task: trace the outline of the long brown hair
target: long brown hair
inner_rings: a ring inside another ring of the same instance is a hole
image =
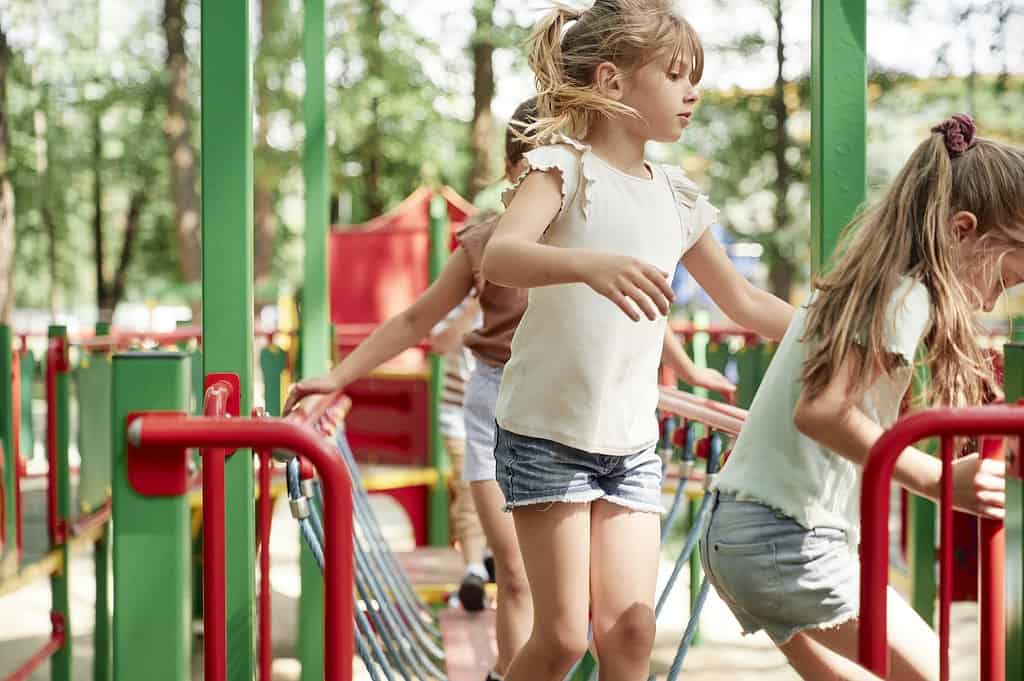
[[[930,294],[932,321],[924,340],[928,353],[925,362],[931,374],[930,401],[941,405],[978,404],[992,379],[990,366],[977,342],[978,326],[961,278],[966,264],[962,262],[961,243],[950,221],[958,212],[967,211],[977,217],[978,246],[983,258],[969,266],[998,268],[1001,258],[1012,249],[1024,246],[1024,150],[989,139],[973,138],[973,121],[962,115],[939,126],[913,152],[881,202],[859,214],[847,227],[830,268],[814,282],[817,293],[808,311],[804,339],[810,346],[801,376],[805,393],[812,398],[824,390],[836,370],[848,357],[853,363],[850,402],[860,398],[874,369],[892,370],[894,363],[884,344],[887,306],[903,276],[921,282]]]
[[[634,109],[601,95],[593,86],[595,70],[601,63],[610,62],[627,73],[662,56],[670,57],[670,65],[680,60],[690,64],[690,82],[697,84],[703,75],[704,53],[701,41],[695,30],[677,10],[672,0],[597,0],[592,7],[582,12],[559,5],[544,18],[534,31],[529,61],[537,83],[539,117],[531,129],[540,140],[559,133],[582,139],[597,117],[638,116]]]

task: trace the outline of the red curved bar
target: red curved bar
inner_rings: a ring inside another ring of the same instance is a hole
[[[94,511],[86,515],[77,518],[72,526],[72,533],[76,536],[86,534],[109,521],[111,517],[112,504],[109,498],[104,504]]]
[[[743,424],[743,420],[710,405],[721,404],[708,401],[707,405],[699,402],[700,398],[691,399],[679,397],[678,391],[668,388],[663,388],[661,392],[658,406],[660,410],[678,415],[689,420],[703,423],[714,430],[731,435],[738,435]]]
[[[62,337],[50,338],[46,355],[46,365],[45,388],[47,409],[46,414],[46,437],[48,464],[47,479],[47,496],[48,530],[51,546],[60,546],[65,540],[62,520],[59,516],[58,501],[58,463],[57,458],[58,438],[57,375],[68,371],[66,344]]]
[[[203,511],[203,552],[204,568],[203,573],[204,633],[204,678],[214,681],[226,681],[227,659],[226,616],[226,525],[224,492],[225,486],[225,459],[230,449],[202,449],[201,453],[203,466],[202,487]],[[227,415],[232,386],[226,381],[216,381],[206,389],[204,397],[204,417],[223,417]]]
[[[697,396],[677,389],[670,386],[659,386],[659,388],[662,394],[672,398],[679,399],[705,408],[710,409],[744,422],[748,414],[747,410],[741,408],[734,405]]]
[[[1005,573],[1005,549],[1006,541],[1003,521],[988,519],[979,519],[979,556],[980,586],[979,590],[980,660],[979,678],[988,681],[1006,681],[1006,666],[1005,634],[1006,628],[1004,595]],[[987,438],[982,441],[981,457],[1001,462],[1005,461],[1004,441],[1000,438]]]
[[[1005,406],[990,406],[955,409],[941,408],[919,411],[903,418],[881,436],[872,449],[864,469],[861,497],[862,528],[861,535],[861,553],[860,618],[858,652],[860,664],[883,679],[887,677],[887,612],[886,593],[889,561],[888,526],[890,485],[896,460],[906,448],[925,438],[938,437],[999,435],[1024,436],[1024,409]],[[992,555],[991,560],[1001,562],[1004,556]]]
[[[194,446],[218,448],[286,449],[309,459],[317,469],[325,491],[324,527],[325,541],[325,681],[351,681],[354,648],[352,591],[353,585],[353,528],[351,479],[345,466],[327,441],[317,435],[311,428],[281,419],[250,420],[221,418],[169,416],[150,414],[134,419],[128,430],[129,440],[137,446]]]
[[[38,651],[15,671],[2,681],[27,681],[35,670],[42,666],[45,662],[63,647],[65,640],[65,624],[62,616],[56,612],[51,612],[51,620],[52,632],[49,641]]]
[[[272,518],[271,489],[271,473],[272,459],[270,451],[261,448],[258,452],[259,468],[259,484],[258,517],[259,521],[258,536],[260,550],[259,563],[260,580],[259,593],[259,679],[270,679],[272,670],[272,638],[270,564],[270,538]]]

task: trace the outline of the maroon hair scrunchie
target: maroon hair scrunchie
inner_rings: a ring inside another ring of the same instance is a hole
[[[963,154],[974,145],[977,129],[976,123],[970,115],[958,113],[932,128],[932,132],[943,134],[946,147],[951,157],[956,158]]]

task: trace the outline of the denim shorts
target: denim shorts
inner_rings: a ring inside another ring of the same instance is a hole
[[[520,435],[503,429],[496,425],[496,479],[506,499],[506,510],[527,505],[559,503],[584,503],[603,500],[637,511],[662,514],[663,509],[661,502],[662,462],[653,447],[631,455],[617,456],[588,453],[553,441]]]
[[[857,616],[859,605],[859,561],[854,547],[849,546],[845,530],[822,527],[807,529],[788,516],[760,503],[736,500],[735,495],[716,492],[711,515],[700,543],[702,565],[708,579],[742,626],[744,635],[764,630],[777,645],[785,644],[794,634],[806,629],[822,629],[837,626]]]
[[[495,480],[495,410],[503,371],[503,367],[496,367],[477,361],[466,387],[464,404],[466,443],[466,453],[463,464],[462,477],[467,482]]]

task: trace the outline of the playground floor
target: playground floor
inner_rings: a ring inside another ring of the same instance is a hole
[[[762,681],[800,681],[764,634],[742,637],[738,624],[712,590],[702,620],[701,643],[690,651],[681,678],[687,681],[727,681],[751,679]],[[300,673],[294,646],[297,618],[299,536],[285,504],[278,504],[275,511],[271,545],[272,564],[274,655],[273,681],[297,681]],[[49,638],[49,583],[44,578],[26,589],[0,597],[0,678],[6,677]],[[72,621],[71,626],[75,681],[86,681],[92,678],[92,629],[94,594],[92,554],[85,551],[74,556],[70,564]],[[659,623],[658,639],[652,659],[652,670],[663,680],[672,661],[688,617],[688,598],[684,587],[689,580],[684,574]],[[975,603],[954,604],[953,615],[952,678],[957,681],[977,680],[977,620]],[[375,506],[393,546],[398,550],[410,548],[411,534],[401,511],[386,498],[375,497]],[[37,547],[45,535],[45,495],[35,489],[26,496],[26,544],[32,536]],[[194,640],[193,679],[202,679],[202,639],[198,631]],[[44,665],[29,677],[29,681],[49,681],[49,665]],[[666,578],[672,566],[671,557],[663,556],[662,575]],[[358,660],[356,679],[369,679]]]

